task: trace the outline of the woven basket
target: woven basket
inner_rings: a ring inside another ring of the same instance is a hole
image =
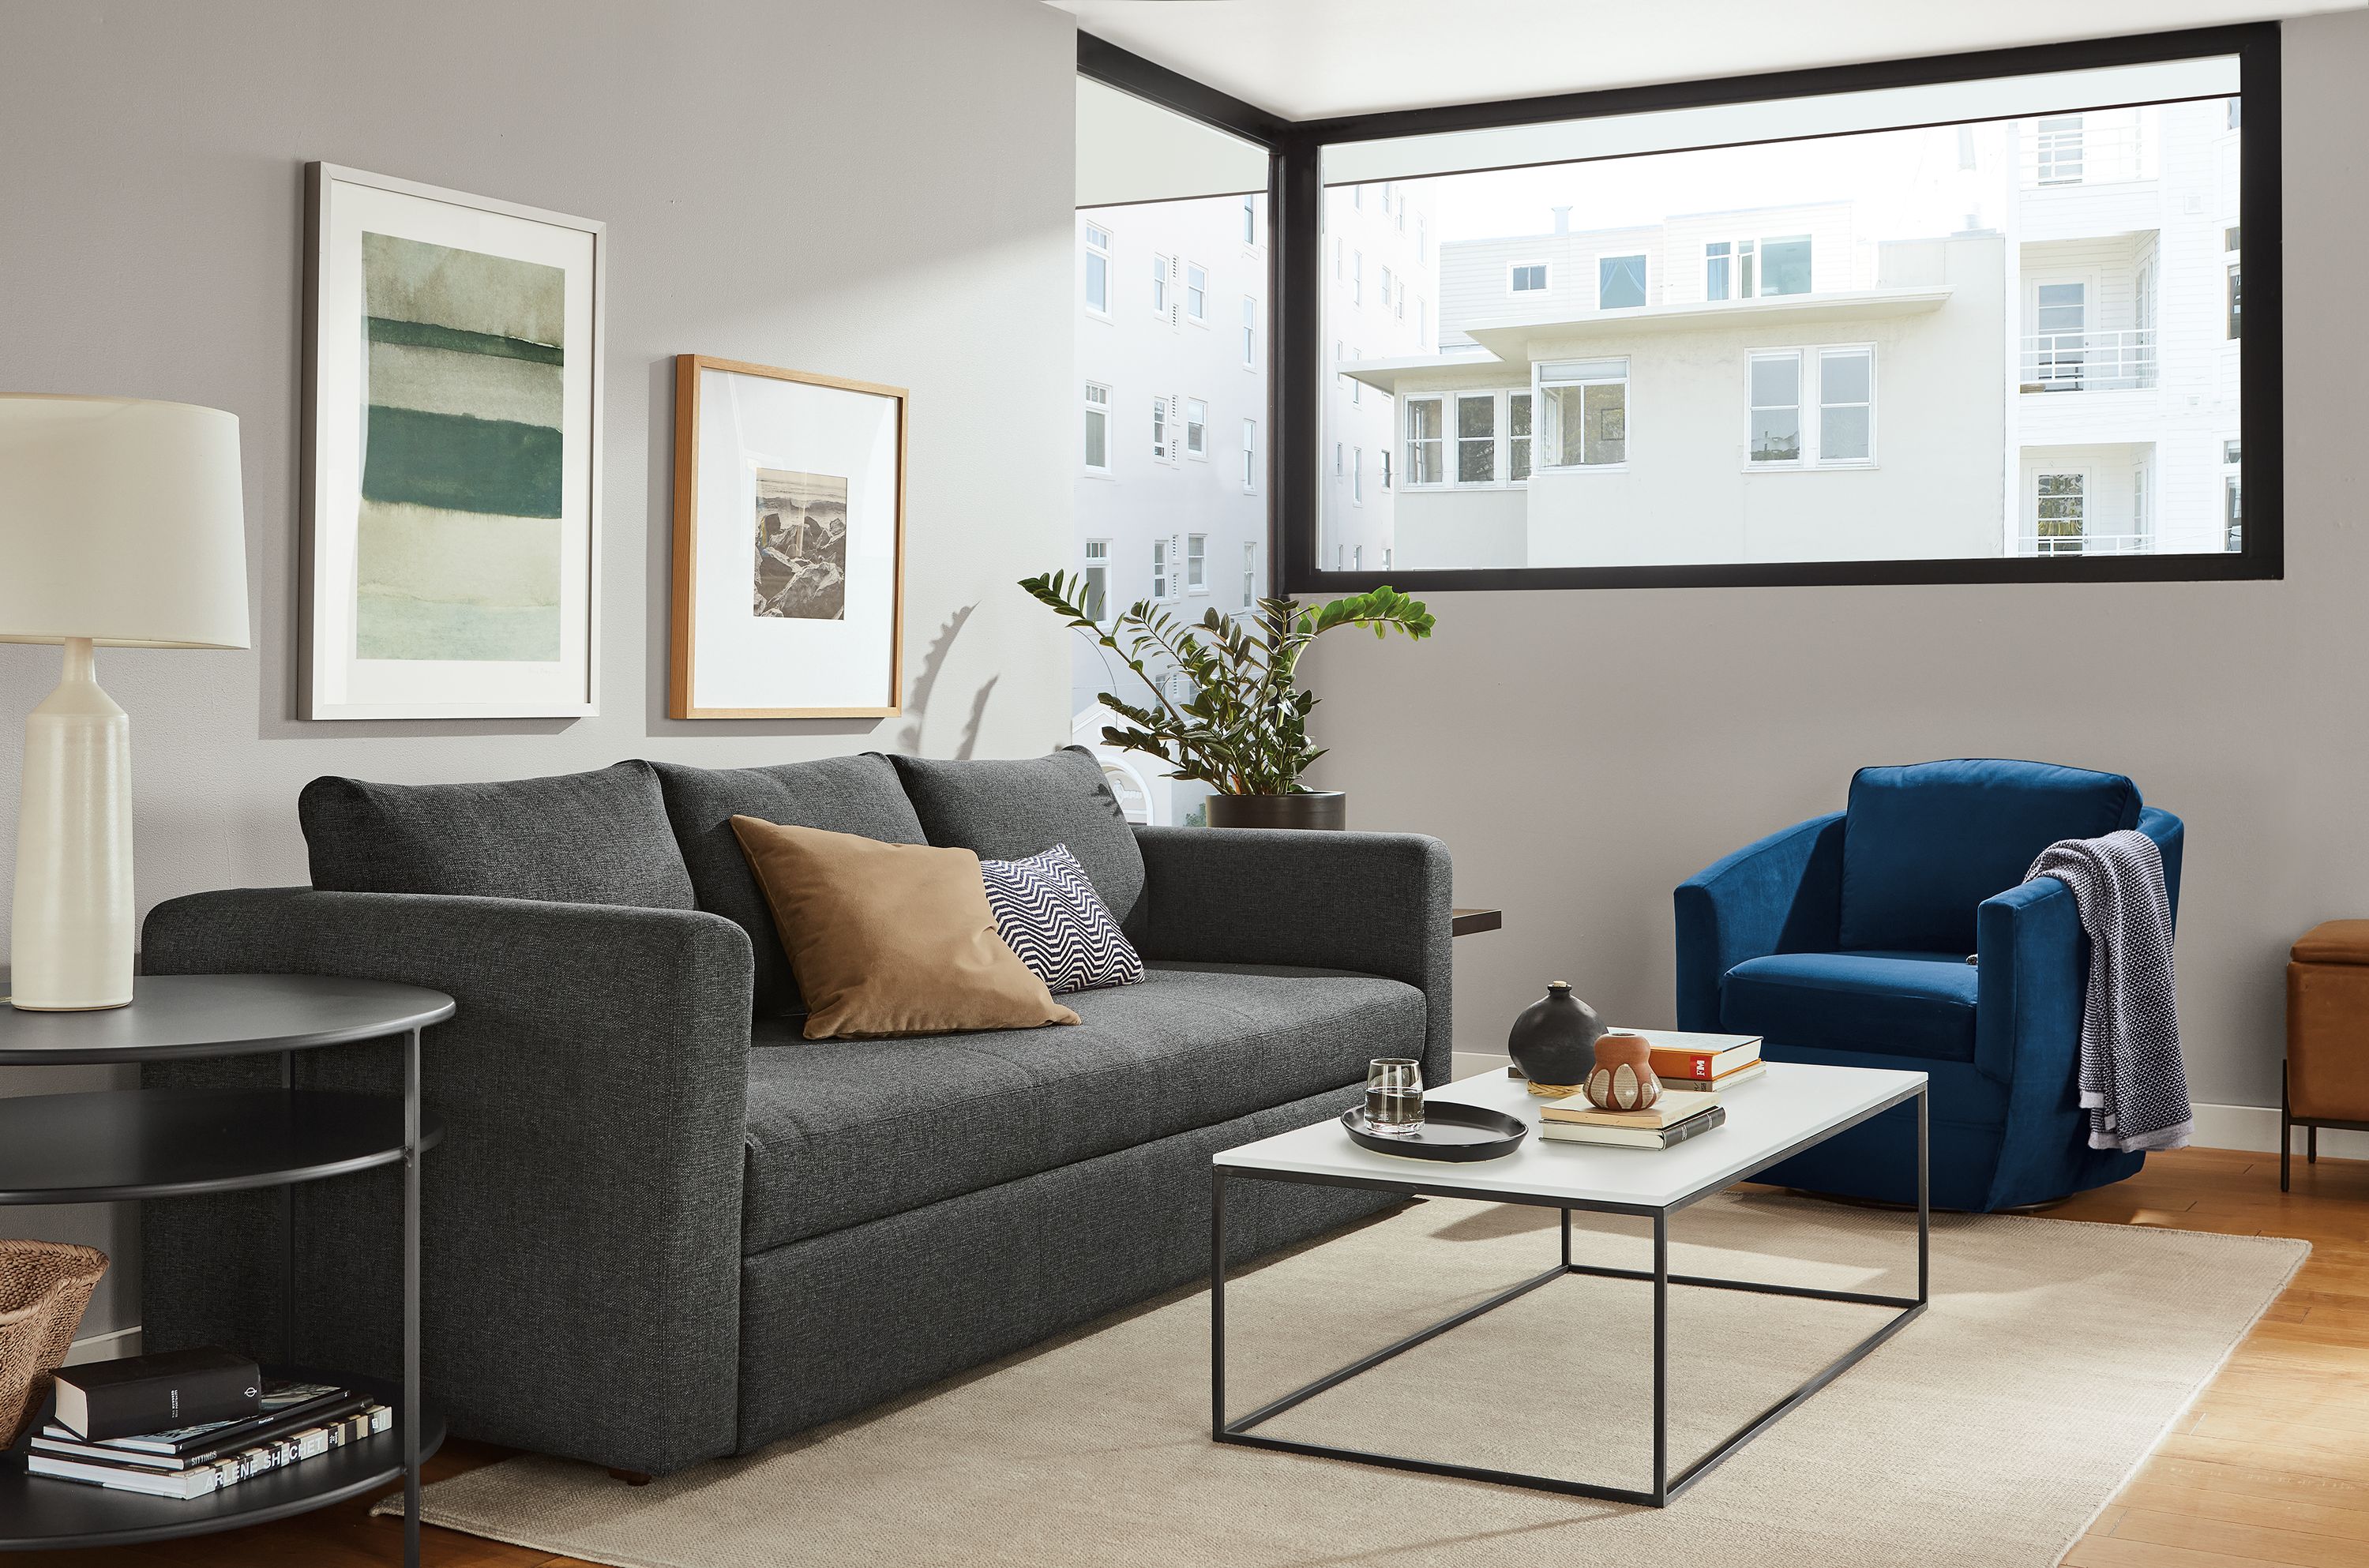
[[[109,1263],[105,1253],[83,1245],[32,1241],[0,1241],[0,1449],[12,1446],[49,1396],[52,1372],[62,1364],[94,1291]]]

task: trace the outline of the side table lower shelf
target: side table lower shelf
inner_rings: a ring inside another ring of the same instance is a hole
[[[153,1496],[27,1473],[23,1447],[0,1456],[0,1552],[131,1544],[238,1528],[277,1520],[351,1499],[400,1488],[404,1482],[403,1434],[398,1424],[359,1442],[189,1501]],[[446,1436],[446,1423],[435,1407],[424,1403],[418,1456],[424,1461],[437,1450]],[[340,1382],[400,1411],[400,1389],[393,1384],[371,1379],[339,1379]]]

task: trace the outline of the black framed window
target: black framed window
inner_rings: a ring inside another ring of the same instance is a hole
[[[1281,588],[1310,596],[1390,581],[1403,589],[2278,578],[2283,573],[2280,375],[2278,27],[2266,24],[1322,120],[1286,123],[1137,61],[1115,75],[1272,149],[1271,555]],[[1393,307],[1373,311],[1328,258],[1344,249],[1391,270]],[[1327,455],[1341,444],[1391,454],[1401,483],[1364,493]],[[2240,340],[2237,233],[2256,231],[2255,330]],[[2223,453],[2237,429],[2258,452],[2243,527]],[[1082,37],[1083,63],[1120,52]]]

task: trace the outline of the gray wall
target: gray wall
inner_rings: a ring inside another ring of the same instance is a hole
[[[1805,816],[1838,807],[1855,766],[1974,754],[2037,758],[2125,772],[2190,827],[2179,948],[2182,1032],[2195,1098],[2226,1104],[2277,1105],[2286,945],[2318,920],[2369,913],[2368,538],[2357,475],[2369,315],[2353,261],[2368,244],[2360,83],[2369,76],[2369,17],[2358,13],[2290,23],[2284,46],[2287,577],[2283,582],[1792,589],[1427,595],[1440,625],[1433,643],[1342,638],[1310,659],[1324,783],[1349,790],[1354,826],[1436,831],[1453,846],[1459,902],[1503,905],[1507,929],[1459,943],[1458,1047],[1500,1051],[1512,1016],[1558,977],[1621,1021],[1668,1024],[1673,1012],[1671,887],[1721,854]]]
[[[1070,19],[1035,0],[406,0],[390,6],[260,0],[0,0],[0,388],[140,395],[223,406],[242,418],[255,652],[102,652],[100,677],[132,717],[141,904],[201,888],[304,880],[296,791],[325,772],[412,783],[555,773],[640,755],[730,766],[874,749],[1019,756],[1066,742],[1068,668],[1059,624],[1010,584],[1070,558],[1074,46]],[[601,715],[578,722],[304,724],[292,717],[303,164],[315,158],[606,221],[609,237]],[[906,612],[909,714],[878,723],[677,723],[664,718],[672,354],[697,351],[897,384],[912,390]],[[22,716],[57,680],[56,649],[0,645],[0,887],[12,877]],[[73,1233],[123,1253],[123,1219],[19,1213],[0,1217],[0,1233]],[[47,1070],[0,1074],[1,1093],[90,1082]],[[120,1288],[94,1310],[92,1329],[128,1321]]]

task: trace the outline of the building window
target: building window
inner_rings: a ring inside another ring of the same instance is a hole
[[[1427,218],[1418,213],[1416,221],[1417,253],[1419,264],[1428,265]]]
[[[1495,397],[1493,393],[1459,397],[1457,411],[1458,447],[1456,482],[1461,485],[1493,484],[1495,478]]]
[[[1735,246],[1734,242],[1708,242],[1705,246],[1705,298],[1707,302],[1719,302],[1741,296],[1735,293],[1736,275]],[[1749,264],[1751,242],[1743,242],[1746,264]]]
[[[1391,311],[1393,297],[1393,276],[1391,269],[1383,265],[1379,271],[1379,303],[1384,312]]]
[[[1379,452],[1380,486],[1385,491],[1390,490],[1393,486],[1392,472],[1393,468],[1392,454],[1390,449],[1384,447]]]
[[[2241,250],[2241,228],[2237,226],[2231,226],[2225,229],[2225,251],[2234,253]]]
[[[1607,467],[1625,464],[1628,365],[1626,359],[1541,364],[1538,373],[1538,390],[1545,401],[1548,445],[1555,467]]]
[[[1872,395],[1873,353],[1872,348],[1823,349],[1818,355],[1820,413],[1817,461],[1824,464],[1863,463],[1872,460]]]
[[[1244,611],[1253,610],[1256,598],[1256,546],[1254,543],[1245,542],[1241,545],[1242,556],[1240,591],[1240,608]]]
[[[1241,340],[1242,365],[1246,368],[1255,368],[1257,363],[1256,348],[1256,299],[1246,294],[1242,301],[1242,319]]]
[[[1411,484],[1418,486],[1436,485],[1445,482],[1443,403],[1438,397],[1406,400],[1406,466]]]
[[[1206,269],[1196,264],[1188,264],[1186,269],[1185,306],[1188,317],[1195,322],[1206,323],[1207,318],[1207,276]]]
[[[1508,292],[1514,293],[1544,292],[1548,286],[1548,268],[1545,262],[1515,263],[1509,267]]]
[[[1208,591],[1207,578],[1207,534],[1194,533],[1187,536],[1185,559],[1187,591],[1194,593],[1205,593]]]
[[[2222,449],[2223,484],[2224,550],[2230,553],[2241,552],[2243,536],[2241,500],[2241,444],[2239,441],[2224,441]]]
[[[1090,618],[1098,622],[1107,619],[1109,556],[1109,540],[1091,539],[1084,542],[1083,550],[1085,587],[1084,607]]]
[[[1351,255],[1349,281],[1351,286],[1351,301],[1353,304],[1362,304],[1362,287],[1363,258],[1361,250],[1354,250]]]
[[[1166,315],[1171,309],[1169,291],[1172,264],[1170,258],[1154,254],[1151,259],[1152,267],[1151,308],[1157,314]]]
[[[1172,597],[1172,578],[1171,540],[1163,537],[1151,540],[1151,579],[1150,597],[1156,601],[1165,601]]]
[[[1534,396],[1528,390],[1508,393],[1507,429],[1507,461],[1506,476],[1509,483],[1520,484],[1528,481],[1531,473]]]
[[[1244,418],[1242,424],[1242,486],[1245,493],[1254,492],[1257,487],[1256,437],[1257,425],[1255,419]]]
[[[1351,452],[1350,475],[1353,504],[1363,505],[1363,476],[1362,448],[1353,448]]]
[[[1152,453],[1157,461],[1169,461],[1173,455],[1170,432],[1169,400],[1165,397],[1154,397],[1152,405]]]
[[[1186,455],[1198,459],[1207,459],[1207,403],[1201,400],[1186,399],[1184,406],[1184,440]]]
[[[2226,338],[2232,342],[2241,338],[2241,306],[2240,267],[2233,262],[2227,268]]]
[[[1386,571],[1392,569],[1394,551],[1390,546],[1384,546],[1382,553],[1382,569]]]
[[[1350,399],[1353,406],[1360,405],[1362,398],[1362,382],[1353,375],[1348,378]],[[1348,349],[1348,356],[1351,361],[1362,360],[1362,349],[1353,346]]]
[[[2148,464],[2141,459],[2133,467],[2132,532],[2140,548],[2150,534],[2150,508]]]
[[[1083,459],[1085,469],[1097,474],[1110,474],[1108,430],[1110,394],[1108,386],[1089,383],[1084,387]]]
[[[2242,101],[2240,97],[2232,97],[2226,100],[2226,128],[2233,132],[2241,129],[2241,110]]]
[[[1257,219],[1257,198],[1253,195],[1244,195],[1242,200],[1242,242],[1246,246],[1256,245]]]
[[[2083,116],[2073,115],[2042,118],[2037,121],[2035,134],[2036,182],[2042,186],[2080,183],[2084,177],[2085,142]]]
[[[1808,235],[1763,239],[1760,243],[1760,294],[1765,297],[1813,292],[1812,244]]]
[[[1334,454],[1334,475],[1336,478],[1342,476],[1345,471],[1345,444],[1336,441]]]
[[[1416,319],[1418,346],[1428,339],[1427,318],[1427,306],[1425,302],[1420,295],[1416,300]]]
[[[1646,258],[1642,255],[1599,258],[1598,308],[1605,310],[1642,307],[1646,302]]]
[[[1802,454],[1800,406],[1801,355],[1797,349],[1775,353],[1758,353],[1749,356],[1747,453],[1751,464],[1798,464]]]
[[[1111,261],[1110,235],[1107,230],[1090,224],[1084,227],[1085,262],[1084,290],[1086,309],[1098,315],[1107,315],[1109,312],[1109,271]]]
[[[2082,554],[2085,522],[2087,474],[2080,472],[2043,472],[2035,475],[2034,505],[2035,534],[2033,552],[2041,555]]]

